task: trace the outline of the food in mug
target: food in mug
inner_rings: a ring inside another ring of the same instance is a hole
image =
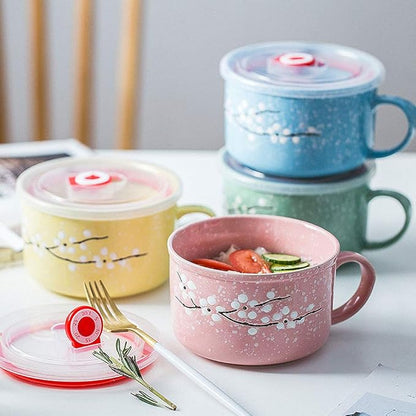
[[[224,262],[213,259],[212,259],[200,258],[202,259],[197,259],[193,260],[193,263],[206,267],[220,270],[229,271],[237,271],[232,266]]]
[[[280,272],[291,271],[305,268],[311,265],[307,262],[303,262],[299,261],[298,263],[290,265],[284,264],[275,263],[270,266],[271,272],[276,273]]]
[[[292,255],[285,254],[265,253],[264,255],[263,253],[263,258],[267,261],[274,264],[281,264],[290,265],[295,264],[301,261],[300,257]]]
[[[194,259],[193,263],[206,267],[226,271],[235,271],[243,273],[261,274],[270,273],[280,273],[302,269],[311,265],[296,255],[280,253],[270,253],[264,247],[259,247],[255,249],[240,249],[233,244],[228,250],[219,254],[216,258],[212,259],[202,258]]]
[[[271,273],[268,263],[258,254],[254,250],[248,249],[242,250],[237,250],[233,252],[229,255],[229,260],[232,266],[238,271],[244,273]]]

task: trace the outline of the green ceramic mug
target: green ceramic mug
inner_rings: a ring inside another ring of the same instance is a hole
[[[224,209],[227,214],[263,214],[285,216],[304,220],[320,226],[326,229],[338,238],[342,250],[359,251],[367,249],[375,249],[389,246],[399,240],[408,228],[411,217],[411,203],[406,197],[398,192],[383,189],[373,190],[369,187],[369,181],[376,171],[374,162],[368,163],[351,172],[325,178],[303,180],[271,177],[252,170],[238,163],[225,152],[221,150],[221,161],[223,178],[224,198]],[[389,197],[398,201],[404,210],[405,220],[399,231],[394,235],[382,241],[368,241],[366,234],[369,202],[379,196]]]

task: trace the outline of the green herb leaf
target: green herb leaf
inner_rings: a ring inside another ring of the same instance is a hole
[[[161,407],[161,403],[158,402],[150,396],[144,392],[142,391],[137,392],[139,393],[131,393],[133,396],[146,403],[157,407]]]
[[[93,355],[97,358],[107,363],[107,364],[111,364],[111,359],[99,346],[99,350],[97,351],[93,351]]]
[[[127,341],[122,348],[121,343],[119,338],[117,338],[115,347],[118,355],[118,358],[111,357],[100,348],[100,347],[91,354],[107,364],[111,370],[120,375],[134,380],[138,382],[152,393],[157,399],[142,391],[138,393],[130,393],[132,394],[143,402],[154,406],[165,407],[171,410],[176,410],[177,406],[165,397],[145,381],[142,376],[135,356],[130,356],[129,354],[133,347],[127,345]]]
[[[129,368],[137,377],[142,378],[140,370],[137,364],[137,361],[135,356],[130,356],[126,357],[126,360]]]
[[[127,374],[122,370],[112,365],[109,365],[109,368],[116,373],[120,375],[128,378],[132,378],[131,376]]]

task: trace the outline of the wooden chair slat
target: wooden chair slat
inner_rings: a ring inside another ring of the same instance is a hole
[[[120,49],[119,61],[117,65],[117,73],[118,77],[115,94],[116,108],[115,122],[116,130],[114,147],[121,149],[128,149],[136,147],[135,134],[138,109],[139,61],[141,38],[142,14],[142,0],[121,0],[122,13],[121,32],[119,41]],[[97,6],[95,0],[76,0],[75,7],[75,26],[74,41],[75,47],[74,66],[74,122],[73,131],[68,132],[68,136],[74,136],[83,143],[92,147],[92,136],[93,106],[94,18]],[[50,138],[49,94],[48,87],[49,74],[48,61],[47,26],[47,0],[28,0],[29,9],[30,53],[30,61],[29,66],[31,86],[31,107],[33,118],[31,136],[33,140],[44,140]],[[1,25],[0,30],[0,143],[8,140],[8,125],[6,91],[3,54],[4,40],[2,31],[5,25]]]
[[[75,137],[83,143],[87,145],[91,145],[91,139],[92,85],[93,36],[93,0],[76,0],[75,26],[76,30],[75,39],[75,87],[74,110],[74,125]]]
[[[46,16],[44,0],[30,0],[31,32],[31,42],[32,46],[31,53],[32,88],[33,122],[33,131],[32,135],[34,140],[43,140],[48,138],[48,100],[47,77],[47,55],[46,32]]]
[[[118,108],[117,131],[117,148],[124,149],[129,149],[135,147],[134,139],[135,133],[135,125],[137,114],[137,104],[138,68],[140,37],[140,33],[142,14],[142,0],[124,0],[123,5],[120,44],[120,59],[118,89]]]

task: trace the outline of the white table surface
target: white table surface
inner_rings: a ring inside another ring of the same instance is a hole
[[[117,301],[123,308],[146,318],[160,329],[160,342],[212,380],[255,416],[325,416],[380,363],[416,376],[416,237],[415,220],[411,221],[410,229],[401,240],[389,248],[362,253],[376,266],[377,280],[373,294],[369,301],[359,313],[347,321],[332,327],[328,342],[320,351],[305,359],[282,365],[258,367],[243,367],[220,364],[199,357],[186,350],[174,337],[170,322],[168,284],[148,293]],[[79,414],[102,415],[167,415],[170,411],[149,406],[132,397],[128,392],[137,390],[138,385],[133,380],[106,387],[83,389],[65,389],[41,387],[19,381],[0,371],[0,416],[48,415],[73,416]],[[222,210],[221,178],[216,152],[200,151],[135,151],[127,155],[169,167],[181,177],[184,189],[180,203],[197,203],[209,206],[220,214]],[[147,380],[179,406],[178,412],[184,416],[231,415],[229,411],[160,357],[145,375]],[[23,266],[0,269],[0,316],[27,306],[60,303],[73,303],[75,307],[81,302],[49,292],[28,276]],[[373,189],[385,188],[403,192],[412,202],[416,201],[416,154],[400,154],[378,161],[376,174],[371,183]],[[370,205],[369,236],[376,238],[391,235],[404,219],[399,206],[386,198],[381,198]],[[352,268],[340,270],[335,287],[335,305],[341,304],[353,293],[358,281],[358,270]]]

